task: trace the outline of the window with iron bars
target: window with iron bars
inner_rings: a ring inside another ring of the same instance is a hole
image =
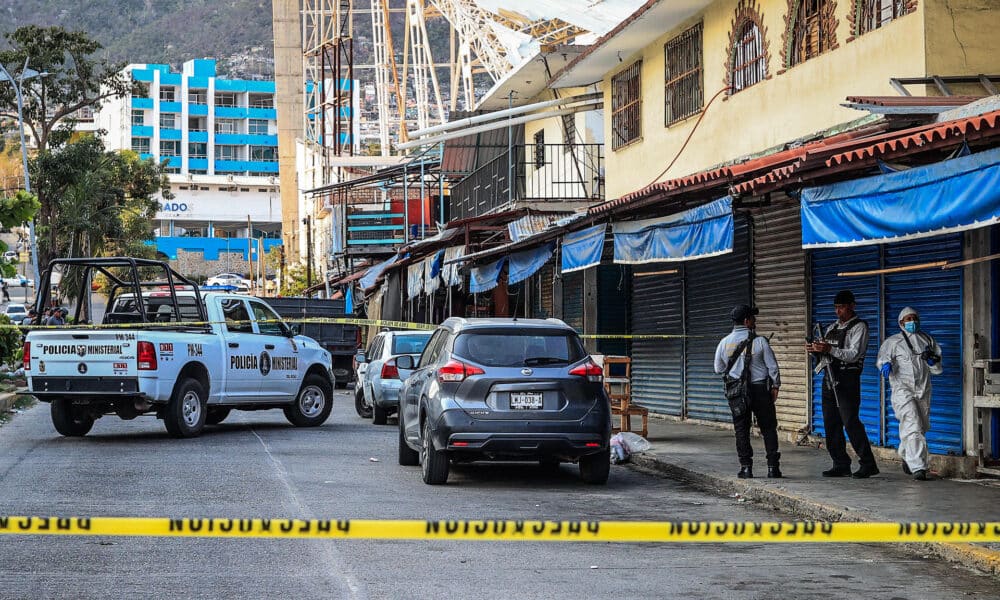
[[[764,80],[766,76],[766,60],[764,42],[758,24],[751,19],[747,19],[738,25],[737,33],[734,39],[732,55],[730,60],[731,67],[730,78],[731,94],[738,92]]]
[[[665,63],[665,125],[669,125],[700,112],[704,101],[702,54],[703,23],[699,23],[664,45]]]
[[[787,66],[793,66],[815,57],[830,49],[833,45],[833,25],[832,21],[833,11],[828,0],[801,0],[798,4],[794,19],[791,25],[791,45],[786,58]]]
[[[160,141],[160,157],[173,156],[181,156],[181,141],[170,140],[168,141]]]
[[[133,138],[131,146],[133,151],[140,154],[149,154],[151,149],[150,142],[151,142],[150,138]]]
[[[902,16],[912,11],[912,4],[906,0],[855,0],[856,34],[859,35],[873,31]]]
[[[143,110],[135,110],[135,109],[131,111],[131,124],[134,126],[143,126],[145,123],[145,114]]]
[[[641,71],[642,61],[638,61],[611,78],[612,96],[612,148],[617,149],[625,146],[638,139],[641,133]]]

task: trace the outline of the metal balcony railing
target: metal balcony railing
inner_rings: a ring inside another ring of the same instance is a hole
[[[481,215],[514,201],[576,201],[596,203],[604,199],[604,183],[603,144],[529,144],[514,146],[512,153],[505,153],[481,167],[453,186],[451,192],[451,219]]]

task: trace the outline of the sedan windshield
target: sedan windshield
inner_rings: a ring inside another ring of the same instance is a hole
[[[561,330],[516,330],[500,332],[472,332],[460,334],[455,342],[455,354],[487,366],[506,367],[535,366],[556,366],[572,364],[582,359],[586,354],[578,337],[571,333]]]

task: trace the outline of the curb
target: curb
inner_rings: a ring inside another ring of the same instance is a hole
[[[728,496],[737,494],[746,499],[798,518],[820,521],[841,522],[872,522],[886,520],[868,512],[854,510],[844,507],[820,502],[782,490],[733,478],[692,470],[665,461],[647,453],[632,455],[630,465],[634,470],[686,483],[708,492]],[[968,543],[937,543],[924,543],[891,544],[897,549],[908,554],[920,556],[930,555],[959,565],[974,568],[992,576],[1000,577],[1000,551]]]

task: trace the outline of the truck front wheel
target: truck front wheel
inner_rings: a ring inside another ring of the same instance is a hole
[[[205,392],[201,383],[194,379],[185,379],[176,387],[173,395],[164,412],[164,423],[169,435],[182,438],[199,436],[205,425],[207,412]]]
[[[51,402],[51,418],[55,428],[61,435],[69,437],[78,437],[86,435],[91,429],[95,420],[79,407],[75,407],[70,399],[64,398],[57,398]]]
[[[328,380],[317,375],[308,375],[304,380],[303,384],[293,404],[284,408],[284,413],[287,419],[294,425],[298,427],[312,427],[322,425],[328,418],[332,410],[332,385]]]

